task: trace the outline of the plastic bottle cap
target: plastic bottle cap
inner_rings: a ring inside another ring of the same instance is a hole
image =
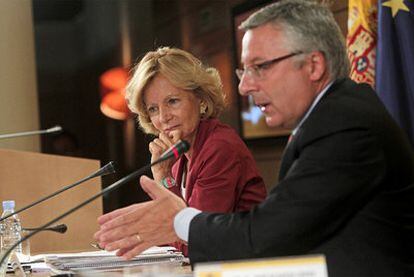
[[[8,210],[16,208],[15,207],[15,201],[13,200],[6,200],[8,201],[4,201],[2,202],[3,208],[4,210],[8,209]]]

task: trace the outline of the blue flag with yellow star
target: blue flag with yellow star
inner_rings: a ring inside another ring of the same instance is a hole
[[[391,114],[401,127],[408,135],[412,145],[414,145],[414,0],[381,0],[378,4],[378,37],[376,67],[376,89],[380,97]]]

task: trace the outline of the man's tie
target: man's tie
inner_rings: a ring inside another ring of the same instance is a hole
[[[294,138],[294,137],[293,133],[291,133],[288,139],[288,146],[290,143]]]

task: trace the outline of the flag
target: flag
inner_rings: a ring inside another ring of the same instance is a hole
[[[376,89],[379,96],[391,114],[403,130],[407,132],[412,145],[414,145],[414,0],[379,0],[378,7],[378,39],[377,52],[376,75]]]
[[[377,0],[350,0],[348,7],[348,28],[347,43],[348,55],[351,65],[350,77],[355,81],[369,83],[373,88],[375,81],[375,62],[376,54],[377,32]]]

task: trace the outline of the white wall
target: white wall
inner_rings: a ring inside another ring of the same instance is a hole
[[[0,112],[0,134],[19,132],[39,129],[39,118],[37,94],[36,79],[34,39],[32,12],[32,5],[30,0],[0,0]],[[36,136],[0,140],[0,148],[4,148],[40,152],[40,139]]]

